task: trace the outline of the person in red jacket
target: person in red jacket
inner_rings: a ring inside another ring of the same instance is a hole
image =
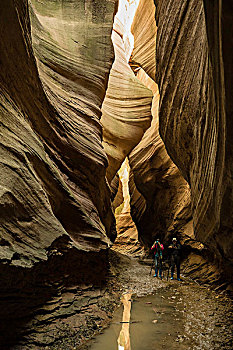
[[[157,277],[158,269],[159,271],[159,276],[162,280],[162,260],[164,247],[162,243],[160,243],[159,237],[154,243],[151,248],[152,252],[154,253],[155,265],[155,273],[153,277]]]

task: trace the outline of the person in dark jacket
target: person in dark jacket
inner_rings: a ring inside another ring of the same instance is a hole
[[[176,265],[177,279],[179,282],[180,280],[180,269],[181,251],[181,244],[179,243],[178,242],[176,238],[174,237],[172,240],[172,244],[168,247],[170,255],[171,263],[171,280],[175,279],[174,278],[174,273],[175,267]]]
[[[162,243],[160,243],[159,239],[157,239],[152,246],[151,249],[152,250],[154,254],[155,264],[155,273],[153,277],[157,277],[158,270],[159,268],[159,276],[162,280],[162,259],[164,247]]]

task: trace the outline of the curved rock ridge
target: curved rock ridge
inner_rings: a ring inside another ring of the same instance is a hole
[[[142,83],[153,91],[154,97],[153,96],[152,111],[153,119],[150,127],[145,133],[141,141],[132,151],[129,156],[129,161],[131,172],[130,188],[131,200],[132,216],[137,226],[140,241],[149,247],[153,242],[156,236],[162,238],[164,242],[170,240],[172,234],[178,236],[183,242],[187,239],[194,238],[193,234],[192,221],[190,202],[190,189],[180,172],[167,153],[165,146],[159,134],[159,122],[158,118],[159,96],[158,86],[141,68],[138,72],[137,77]]]
[[[195,0],[178,2],[170,0],[157,0],[156,18],[158,27],[156,49],[156,80],[159,86],[160,94],[160,133],[166,145],[169,154],[177,165],[190,185],[192,196],[192,205],[195,233],[196,238],[207,245],[218,257],[220,261],[231,263],[232,272],[233,227],[232,172],[232,138],[230,134],[232,127],[232,101],[229,90],[233,84],[232,65],[232,29],[233,13],[232,2]]]
[[[137,10],[135,14],[131,29],[134,39],[134,46],[131,57],[132,62],[136,63],[143,68],[144,71],[155,81],[156,60],[155,62],[156,36],[157,29],[155,19],[155,6],[153,0],[140,0]]]
[[[124,201],[122,186],[122,182],[120,180],[118,173],[117,173],[113,179],[111,183],[111,197],[113,210],[115,211],[117,207],[119,207]]]
[[[0,255],[1,260],[17,266],[30,266],[36,261],[48,259],[48,249],[54,241],[68,235],[72,244],[78,249],[98,251],[109,246],[109,236],[113,239],[116,234],[112,231],[114,222],[110,202],[110,190],[105,178],[107,159],[101,143],[100,109],[106,87],[108,75],[113,57],[111,34],[115,2],[110,0],[86,2],[32,1],[31,15],[33,38],[33,51],[32,45],[28,1],[2,0],[0,6],[0,20],[1,24],[0,43],[1,136],[0,141],[1,148],[0,169],[1,176],[0,199],[0,234],[1,238]]]
[[[103,145],[108,157],[109,163],[107,171],[107,176],[109,184],[120,167],[125,158],[141,139],[146,129],[150,126],[151,120],[151,109],[152,95],[151,91],[144,86],[135,76],[128,63],[130,49],[129,47],[130,37],[126,36],[125,42],[123,39],[128,27],[124,25],[124,18],[120,17],[121,12],[118,12],[115,18],[112,35],[112,39],[115,52],[115,60],[112,67],[109,79],[108,86],[102,109],[102,113],[101,122],[103,126]]]
[[[126,158],[118,172],[120,184],[119,185],[119,191],[121,188],[123,200],[121,204],[116,208],[115,212],[116,224],[117,236],[114,242],[113,249],[121,253],[128,255],[140,257],[144,254],[144,250],[138,239],[138,231],[136,226],[133,220],[132,221],[130,202],[129,183],[129,179],[130,169],[128,159]],[[121,198],[118,190],[118,196],[115,198]]]

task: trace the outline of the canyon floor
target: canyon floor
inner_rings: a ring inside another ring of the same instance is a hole
[[[185,266],[181,265],[182,282],[167,280],[167,270],[164,268],[164,275],[162,280],[152,276],[155,271],[151,270],[151,259],[140,259],[127,256],[111,249],[108,256],[109,262],[108,272],[103,282],[93,283],[88,277],[85,283],[64,288],[39,309],[34,311],[34,317],[21,330],[21,339],[14,339],[14,332],[11,339],[9,333],[10,325],[6,326],[5,342],[1,344],[0,349],[23,350],[41,349],[50,350],[118,350],[117,342],[122,324],[122,308],[121,297],[128,293],[132,294],[129,300],[131,308],[129,331],[131,350],[170,349],[231,350],[233,346],[233,301],[232,296],[223,291],[214,290],[207,286],[203,286],[182,275],[182,271],[185,271]],[[85,273],[91,275],[92,271],[86,270]],[[12,323],[11,327],[13,332],[14,328]]]
[[[167,272],[165,269],[163,281],[153,277],[153,270],[150,274],[150,266],[143,264],[136,260],[115,252],[111,252],[110,256],[111,266],[111,274],[109,282],[113,291],[115,291],[115,305],[120,305],[118,297],[124,293],[132,291],[132,303],[131,320],[137,320],[136,324],[131,324],[130,327],[132,350],[163,349],[233,349],[233,304],[232,297],[223,292],[220,293],[209,288],[201,286],[183,276],[181,282],[167,280]],[[117,344],[116,340],[119,333],[112,337],[110,337],[112,327],[116,333],[116,327],[120,327],[120,323],[122,312],[119,307],[111,320],[111,315],[103,331],[92,340],[80,346],[70,345],[69,348],[66,342],[66,349],[83,349],[96,350],[102,348],[105,350],[112,350],[117,349]],[[109,304],[105,306],[109,309]],[[61,346],[56,349],[64,348]],[[94,328],[93,333],[97,331]]]

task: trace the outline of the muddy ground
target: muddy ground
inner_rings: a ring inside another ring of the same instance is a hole
[[[214,291],[209,288],[203,287],[183,276],[181,282],[174,280],[167,280],[167,273],[165,270],[163,280],[153,277],[153,271],[150,275],[150,266],[140,263],[136,260],[113,252],[111,255],[111,282],[119,294],[132,290],[133,292],[133,299],[136,301],[138,297],[142,297],[149,294],[159,295],[157,299],[160,305],[154,305],[158,310],[155,314],[155,318],[162,323],[171,323],[171,332],[161,332],[156,349],[198,349],[202,350],[217,349],[224,349],[229,350],[233,348],[233,305],[232,298],[223,292],[221,294]],[[84,347],[83,345],[77,349],[91,349],[91,345],[87,342]],[[173,310],[171,314],[166,314],[166,309],[168,305]],[[149,303],[145,303],[145,313],[147,308]]]
[[[113,313],[121,303],[120,299],[123,293],[132,291],[132,313],[137,307],[142,299],[142,314],[152,313],[156,323],[150,332],[158,334],[150,345],[145,348],[132,345],[132,350],[173,349],[217,350],[218,349],[229,350],[233,349],[233,303],[232,298],[224,292],[220,293],[198,284],[183,276],[182,282],[167,280],[167,271],[164,271],[164,276],[162,280],[152,276],[154,272],[150,273],[150,266],[151,260],[141,262],[111,250],[109,256],[110,265],[106,281],[101,285],[83,285],[79,295],[75,294],[75,298],[72,303],[75,307],[69,317],[65,314],[63,321],[51,325],[46,334],[43,333],[44,341],[39,344],[37,335],[37,345],[31,345],[36,343],[28,340],[25,345],[13,347],[14,350],[42,349],[51,350],[92,350],[93,338],[95,339],[111,325],[114,321]],[[113,350],[116,342],[114,346],[110,345],[102,347],[105,350]],[[71,293],[66,291],[64,303]],[[149,298],[150,303],[145,302],[143,298]],[[142,321],[140,328],[145,327]],[[147,331],[147,337],[151,334]],[[67,309],[68,304],[63,306]]]

